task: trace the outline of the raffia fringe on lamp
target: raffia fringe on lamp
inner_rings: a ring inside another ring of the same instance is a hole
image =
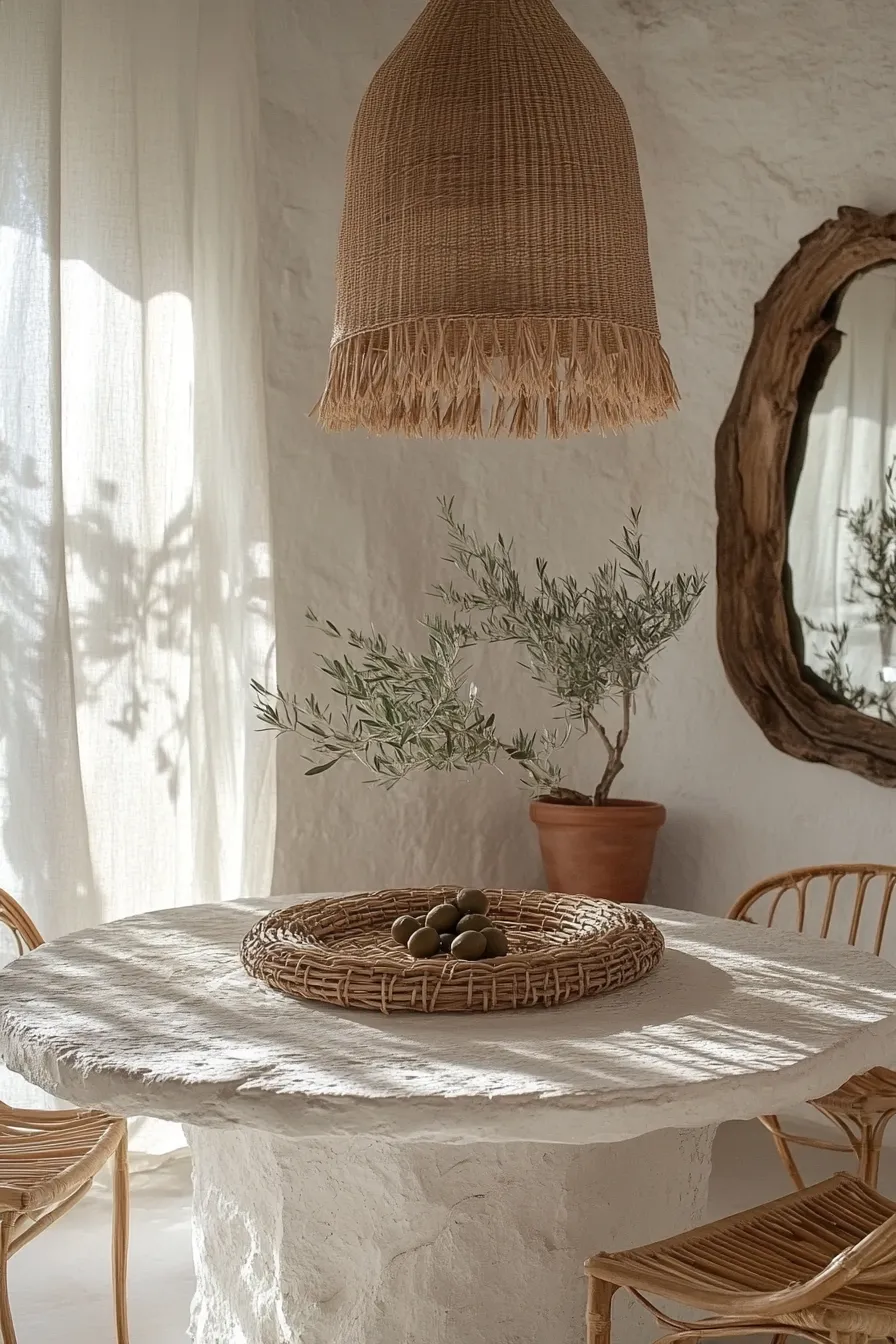
[[[486,433],[561,438],[590,430],[615,431],[663,417],[677,402],[677,389],[659,336],[635,146],[623,103],[584,46],[547,0],[432,0],[376,74],[359,108],[348,152],[345,201],[337,261],[338,298],[328,381],[317,410],[324,427],[428,437],[468,437]]]

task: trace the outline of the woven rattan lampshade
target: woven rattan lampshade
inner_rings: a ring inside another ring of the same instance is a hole
[[[430,437],[569,435],[595,429],[605,432],[661,418],[677,401],[676,387],[659,337],[635,147],[624,105],[589,53],[548,0],[432,0],[376,74],[359,108],[348,152],[345,203],[338,249],[336,317],[327,385],[317,411],[328,430],[362,427],[377,432]]]

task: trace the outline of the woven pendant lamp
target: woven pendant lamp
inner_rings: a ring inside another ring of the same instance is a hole
[[[677,390],[660,340],[649,262],[646,225],[633,137],[622,101],[550,0],[430,0],[420,17],[373,78],[358,112],[348,152],[345,202],[337,258],[337,307],[327,386],[316,410],[324,427],[427,437],[468,437],[488,433],[527,438],[542,432],[557,439],[590,430],[615,431],[663,417],[677,402]]]

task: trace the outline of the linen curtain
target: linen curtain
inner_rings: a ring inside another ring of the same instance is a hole
[[[840,510],[854,510],[869,498],[878,506],[884,497],[886,472],[896,457],[896,268],[882,268],[860,277],[846,291],[837,324],[845,338],[817,399],[810,418],[805,457],[796,492],[789,528],[789,551],[795,611],[815,625],[850,625],[845,658],[856,684],[882,691],[881,670],[894,657],[893,631],[871,621],[872,603],[853,591],[848,562],[853,543]],[[806,664],[821,673],[829,636],[805,629]]]
[[[256,730],[247,686],[251,675],[275,676],[257,253],[256,187],[257,99],[252,0],[0,0],[0,883],[25,904],[46,937],[147,909],[269,893],[276,807],[272,742]]]

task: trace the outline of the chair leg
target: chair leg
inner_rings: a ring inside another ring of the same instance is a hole
[[[611,1336],[611,1323],[612,1301],[618,1287],[588,1274],[587,1330],[586,1339],[588,1344],[610,1344]]]
[[[0,1339],[3,1344],[17,1344],[16,1335],[12,1317],[8,1291],[8,1265],[12,1224],[8,1218],[4,1218],[0,1224]]]
[[[862,1123],[860,1127],[858,1150],[858,1174],[861,1179],[872,1186],[876,1186],[880,1159],[880,1141],[874,1131],[874,1126],[868,1123]]]
[[[859,1156],[860,1162],[859,1169],[861,1178],[877,1189],[879,1181],[879,1169],[885,1132],[896,1111],[889,1111],[881,1114],[873,1124],[863,1125],[861,1131]]]
[[[113,1283],[116,1323],[117,1344],[129,1344],[127,1301],[127,1284],[129,1225],[129,1183],[127,1138],[125,1134],[116,1150],[114,1161],[113,1200]]]
[[[777,1115],[761,1116],[762,1122],[771,1134],[778,1154],[796,1189],[800,1190],[805,1189],[805,1183],[797,1167],[789,1145],[781,1132]]]

